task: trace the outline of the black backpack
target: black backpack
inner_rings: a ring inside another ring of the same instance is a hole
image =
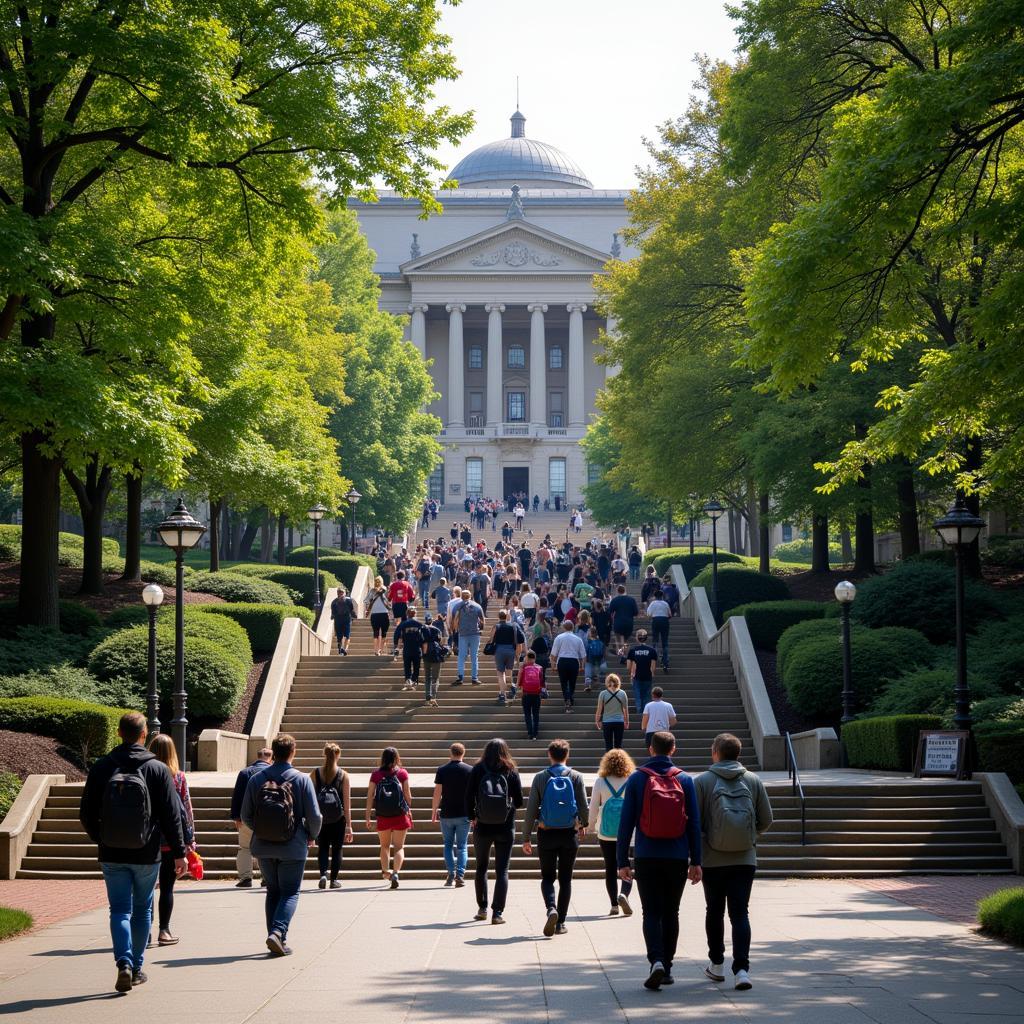
[[[509,790],[507,774],[485,770],[478,787],[476,803],[476,820],[481,824],[504,825],[513,806]]]
[[[374,806],[377,818],[398,816],[407,813],[409,809],[404,796],[402,785],[396,774],[392,773],[387,775],[377,784],[374,799]]]
[[[100,824],[100,845],[116,849],[135,850],[144,848],[150,839],[151,829],[151,800],[148,786],[141,772],[141,764],[133,767],[118,767],[107,783],[103,793]]]
[[[344,810],[341,785],[344,774],[340,769],[336,771],[336,775],[330,784],[323,783],[319,768],[315,772],[317,784],[316,797],[324,824],[335,824],[344,817]]]
[[[293,787],[291,781],[267,779],[261,786],[257,795],[254,816],[254,834],[260,839],[268,842],[285,843],[293,838],[297,829],[297,819],[295,811]]]

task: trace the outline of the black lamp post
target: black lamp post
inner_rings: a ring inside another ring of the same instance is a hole
[[[933,523],[933,527],[946,545],[953,549],[955,561],[956,585],[955,625],[956,631],[956,664],[954,724],[956,729],[970,732],[972,727],[969,686],[967,681],[965,603],[964,590],[965,572],[964,557],[966,550],[978,537],[985,524],[984,520],[970,512],[964,504],[963,496],[958,494],[955,504],[945,514]]]
[[[312,521],[314,528],[314,574],[313,609],[315,616],[320,610],[322,605],[320,584],[319,561],[319,547],[320,523],[327,511],[326,507],[319,503],[308,510],[308,518]]]
[[[355,508],[362,496],[353,486],[345,496],[350,508],[350,553],[355,555]]]
[[[156,637],[156,619],[158,610],[164,599],[164,592],[159,585],[150,583],[142,590],[142,598],[149,615],[148,650],[147,730],[150,737],[160,733],[161,723],[158,716],[159,702],[156,656],[157,652]]]
[[[726,511],[717,500],[712,499],[704,506],[704,513],[712,522],[712,611],[717,626],[719,622],[720,611],[719,606],[718,582],[717,543],[717,521]]]
[[[840,604],[842,627],[842,659],[843,675],[841,724],[844,726],[853,719],[852,657],[851,653],[850,616],[851,607],[856,595],[856,586],[848,581],[841,581],[835,588],[835,595]],[[842,767],[848,767],[847,754],[844,742],[841,746]]]
[[[157,529],[162,542],[175,553],[176,576],[175,614],[175,687],[173,695],[174,715],[171,724],[171,734],[180,759],[183,764],[187,761],[187,697],[185,688],[184,667],[183,573],[185,552],[196,545],[206,530],[188,511],[180,498],[176,508]]]

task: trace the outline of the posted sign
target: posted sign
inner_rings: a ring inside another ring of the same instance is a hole
[[[969,734],[965,731],[950,731],[926,730],[920,732],[917,755],[915,762],[915,777],[940,777],[963,778],[966,770],[966,756]]]

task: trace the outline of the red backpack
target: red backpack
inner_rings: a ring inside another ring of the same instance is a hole
[[[684,792],[681,784],[678,780],[681,770],[674,767],[664,774],[648,768],[640,768],[647,776],[638,829],[647,837],[654,839],[677,839],[685,834],[687,823]]]

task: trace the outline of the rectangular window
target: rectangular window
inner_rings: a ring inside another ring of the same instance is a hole
[[[507,422],[520,422],[525,420],[526,416],[526,397],[525,392],[519,391],[513,391],[507,393],[507,409],[508,413]]]
[[[560,412],[551,412],[549,418],[549,426],[553,428],[564,428],[563,414]]]
[[[471,391],[469,394],[469,411],[472,413],[481,413],[483,410],[483,392],[479,391]]]
[[[549,370],[561,370],[563,366],[562,348],[559,346],[552,346],[549,350]]]
[[[430,499],[443,503],[444,499],[444,465],[443,462],[437,465],[429,477],[428,486],[428,491]]]
[[[587,470],[588,484],[593,484],[598,483],[601,479],[603,471],[602,467],[597,464],[588,463]]]
[[[553,499],[557,497],[564,501],[566,497],[566,458],[550,458],[549,463],[549,497]]]
[[[466,495],[470,497],[480,497],[482,494],[483,459],[478,457],[466,458]]]
[[[525,350],[523,346],[519,345],[511,345],[508,350],[507,355],[507,367],[510,369],[521,369],[525,368]]]
[[[563,393],[559,391],[554,391],[549,393],[549,413],[548,418],[549,426],[553,428],[560,428],[564,427],[563,405]]]
[[[782,524],[782,540],[786,543],[791,542],[793,538],[793,528],[791,524]]]
[[[473,346],[469,348],[468,361],[469,369],[474,370],[478,370],[483,368],[483,352],[481,347],[477,346]]]

